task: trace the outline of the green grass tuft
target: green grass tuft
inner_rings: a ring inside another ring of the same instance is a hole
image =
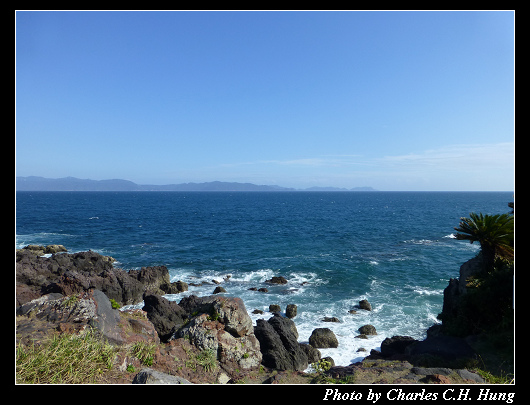
[[[25,346],[19,345],[16,349],[16,383],[64,384],[95,383],[106,371],[111,370],[116,353],[113,347],[99,339],[93,332],[89,331],[82,336],[70,335],[55,335],[46,343],[39,345]]]

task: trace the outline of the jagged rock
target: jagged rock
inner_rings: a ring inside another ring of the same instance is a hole
[[[276,304],[270,304],[269,307],[269,312],[276,313],[277,313],[281,312],[281,308],[280,305]]]
[[[260,343],[253,333],[249,335],[236,338],[229,333],[223,330],[220,330],[217,335],[218,343],[218,359],[224,368],[233,369],[250,369],[258,367],[261,363],[262,359],[262,355],[260,349]]]
[[[175,335],[171,337],[171,339],[178,338],[184,338],[189,340],[194,345],[201,350],[212,350],[217,353],[219,342],[217,335],[217,332],[223,328],[222,324],[215,320],[211,320],[209,315],[204,313],[194,317],[186,324],[177,331]]]
[[[162,285],[169,285],[170,281],[169,272],[166,266],[153,266],[151,267],[143,267],[139,270],[130,270],[129,275],[136,278],[139,282],[143,284],[145,292],[148,294],[156,294],[161,295],[165,292],[161,288]]]
[[[293,320],[289,318],[283,317],[277,313],[267,321],[282,335],[284,330],[288,330],[293,335],[295,339],[298,339],[299,335],[295,324]]]
[[[228,292],[226,290],[226,289],[220,286],[219,286],[214,289],[213,294],[224,293]]]
[[[64,295],[72,295],[93,289],[97,289],[103,292],[109,297],[117,301],[120,305],[133,304],[140,301],[144,290],[144,285],[122,269],[113,269],[112,263],[103,256],[91,251],[86,252],[54,254],[48,258],[36,256],[29,251],[22,250],[17,253],[16,273],[17,291],[17,303],[21,305],[38,296],[50,293],[60,293]]]
[[[135,376],[132,382],[134,384],[193,384],[187,380],[183,378],[171,375],[147,368],[144,368]]]
[[[201,350],[210,350],[216,353],[216,356],[224,370],[230,374],[237,374],[236,370],[248,370],[259,366],[262,360],[262,354],[260,350],[260,344],[254,333],[251,320],[247,312],[243,302],[240,298],[219,296],[199,297],[193,295],[182,300],[178,305],[192,316],[191,320],[180,328],[171,339],[184,338]]]
[[[147,314],[148,318],[154,326],[162,342],[167,341],[184,323],[188,317],[186,311],[179,306],[176,302],[168,300],[158,295],[146,295],[144,298],[144,307],[142,308]]]
[[[309,339],[309,344],[316,348],[334,348],[338,347],[338,341],[333,331],[328,328],[316,328],[312,333]]]
[[[243,301],[237,297],[214,296],[198,297],[191,295],[180,301],[179,305],[189,313],[206,313],[211,315],[212,319],[216,319],[224,325],[224,329],[236,337],[245,336],[253,332],[252,321],[247,312]]]
[[[166,294],[174,294],[188,290],[188,285],[181,281],[171,283],[168,270],[165,266],[144,267],[139,270],[132,270],[128,272],[122,269],[114,268],[112,264],[113,259],[91,251],[86,252],[54,254],[49,258],[37,256],[34,249],[41,249],[55,251],[62,251],[62,245],[50,245],[46,247],[29,245],[24,249],[17,250],[16,267],[16,294],[17,304],[21,305],[44,294],[53,293],[60,293],[64,295],[71,295],[94,289],[98,289],[121,305],[135,304],[141,301],[144,293],[161,295]]]
[[[268,321],[261,319],[257,320],[256,326],[254,329],[255,336],[259,340],[261,351],[263,358],[262,362],[265,366],[280,370],[304,370],[308,365],[308,357],[305,351],[297,341],[297,331],[294,335],[292,328],[293,323],[290,319],[281,317],[280,315],[276,315]]]

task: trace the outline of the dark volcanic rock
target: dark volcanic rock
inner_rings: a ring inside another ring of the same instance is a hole
[[[267,283],[276,284],[287,284],[288,281],[282,276],[275,276],[268,280],[266,280]]]
[[[165,292],[161,289],[161,285],[165,285],[170,283],[170,279],[168,270],[166,266],[153,266],[151,267],[143,267],[139,270],[130,270],[129,275],[136,278],[139,282],[143,284],[146,294],[162,294]]]
[[[368,325],[361,326],[359,329],[359,332],[364,335],[377,335],[376,328],[372,325],[368,324]]]
[[[188,317],[186,311],[182,308],[174,301],[170,301],[158,295],[146,295],[144,298],[144,305],[143,309],[147,314],[148,318],[154,326],[162,342],[167,341],[184,323]]]
[[[365,299],[360,301],[359,302],[359,308],[362,309],[370,311],[372,311],[372,307],[370,303]]]
[[[268,321],[261,319],[257,321],[256,327],[254,327],[254,333],[260,344],[260,349],[263,356],[262,364],[268,367],[281,370],[304,370],[308,365],[308,352],[312,357],[316,357],[315,353],[302,347],[297,341],[298,334],[293,321],[276,314]]]
[[[316,328],[312,333],[309,339],[309,344],[316,348],[334,348],[338,347],[338,341],[334,333],[328,328]]]
[[[286,315],[288,318],[292,318],[296,317],[297,313],[297,305],[293,304],[288,304],[286,308]]]
[[[394,336],[390,338],[386,338],[381,344],[381,355],[386,358],[398,355],[404,355],[407,348],[418,341],[410,336]]]
[[[214,289],[213,294],[223,293],[226,293],[227,291],[223,287],[219,286],[218,286]]]
[[[419,359],[425,355],[437,357],[441,362],[448,362],[459,359],[470,359],[474,357],[475,352],[463,338],[449,336],[439,335],[440,336],[430,337],[422,341],[416,343],[408,350],[412,359]]]
[[[171,283],[166,266],[145,267],[139,270],[126,271],[118,268],[113,268],[112,259],[92,251],[69,254],[53,254],[49,258],[37,256],[31,249],[22,249],[17,251],[16,274],[16,292],[17,304],[21,305],[44,294],[53,293],[60,293],[64,295],[71,295],[94,289],[100,290],[121,305],[135,304],[141,301],[144,293],[163,295],[167,293],[176,293],[187,291],[188,285],[182,282]],[[60,250],[60,245],[50,245],[45,249]]]

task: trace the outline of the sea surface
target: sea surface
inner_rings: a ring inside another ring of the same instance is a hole
[[[511,192],[168,192],[16,192],[16,248],[30,244],[62,244],[71,252],[90,250],[116,258],[115,268],[136,269],[145,266],[164,265],[168,267],[172,281],[182,280],[188,283],[205,283],[179,295],[166,295],[167,299],[179,301],[186,295],[210,295],[216,286],[212,280],[218,281],[227,291],[226,295],[242,297],[249,313],[256,308],[266,312],[262,315],[249,314],[253,320],[270,317],[269,304],[279,304],[284,312],[287,304],[297,304],[299,313],[294,319],[300,335],[299,341],[306,343],[315,327],[328,327],[336,334],[340,346],[335,349],[320,349],[323,356],[332,356],[337,365],[347,365],[368,355],[371,349],[378,349],[386,337],[406,335],[423,340],[427,328],[438,322],[436,316],[442,310],[443,290],[451,277],[458,277],[460,265],[477,254],[479,246],[454,239],[454,233],[460,217],[476,212],[493,214],[509,212],[508,202],[514,200]],[[357,339],[358,328],[366,324],[375,325],[378,334],[367,339]],[[357,314],[348,314],[363,299],[368,299],[374,311],[358,310]],[[269,285],[264,282],[273,276],[284,276],[289,282],[285,285]],[[324,316],[340,318],[340,323],[321,322]],[[251,287],[267,287],[268,293],[250,291]]]

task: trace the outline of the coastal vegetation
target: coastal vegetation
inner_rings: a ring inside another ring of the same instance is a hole
[[[83,335],[58,334],[52,335],[45,345],[17,345],[16,352],[16,374],[18,383],[63,384],[73,384],[101,382],[105,374],[112,368],[116,353],[115,348],[101,339],[90,330]]]
[[[460,240],[479,241],[481,248],[478,257],[482,262],[477,271],[466,279],[466,289],[460,304],[458,316],[444,321],[452,325],[453,329],[458,329],[461,335],[465,335],[489,332],[508,332],[506,336],[513,343],[513,324],[514,320],[513,305],[514,271],[514,214],[507,214],[487,215],[471,213],[469,218],[461,218],[460,225],[454,229],[458,232],[455,237]]]
[[[495,258],[499,257],[507,259],[513,259],[514,247],[514,218],[512,214],[485,215],[481,214],[471,213],[469,218],[462,218],[458,227],[454,228],[457,232],[456,239],[461,240],[468,240],[472,243],[478,241],[481,247],[481,252],[483,259],[483,266],[486,271],[491,271],[494,265]]]
[[[457,239],[478,242],[481,248],[477,256],[462,265],[460,280],[454,280],[447,288],[444,295],[444,311],[438,316],[442,321],[442,330],[446,335],[464,337],[474,342],[474,347],[479,355],[480,368],[493,379],[509,380],[513,372],[514,348],[514,217],[513,213],[489,215],[471,213],[469,218],[462,218],[459,226],[455,228]],[[508,205],[513,209],[513,202]]]

